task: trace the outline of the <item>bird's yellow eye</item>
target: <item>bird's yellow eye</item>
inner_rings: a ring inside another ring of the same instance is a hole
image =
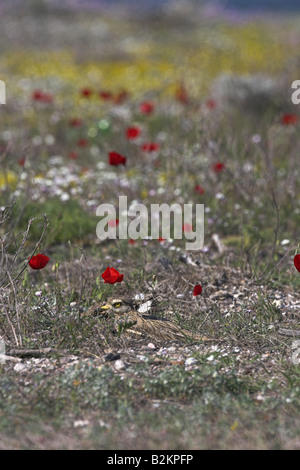
[[[123,304],[120,302],[116,302],[112,305],[114,305],[114,307],[119,307]]]

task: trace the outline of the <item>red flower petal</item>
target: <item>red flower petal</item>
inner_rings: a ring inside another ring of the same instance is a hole
[[[294,260],[294,264],[298,272],[300,272],[300,254],[296,254],[298,255],[295,255]]]
[[[108,221],[108,226],[113,227],[117,227],[119,224],[119,219],[112,219]]]
[[[225,164],[220,162],[218,162],[213,165],[212,164],[212,169],[215,173],[219,173],[225,169]]]
[[[203,187],[199,185],[196,185],[194,189],[195,189],[195,190],[198,194],[203,195],[205,191]]]
[[[111,92],[102,90],[99,93],[99,97],[102,98],[102,99],[107,101],[108,100],[112,100],[113,98],[113,94]]]
[[[195,285],[193,291],[193,296],[197,296],[201,294],[202,292],[202,286],[200,285]]]
[[[127,99],[129,95],[127,91],[125,90],[121,90],[114,96],[113,100],[115,104],[121,104]]]
[[[211,99],[210,99],[205,102],[207,103],[205,103],[207,108],[210,109],[214,109],[216,107],[216,103],[215,100]]]
[[[104,280],[105,283],[113,284],[117,282],[122,282],[124,275],[125,274],[121,274],[114,268],[107,267],[105,271],[101,275]]]
[[[32,99],[37,101],[41,100],[42,96],[42,92],[39,90],[35,90],[32,94]]]
[[[289,113],[285,114],[281,117],[281,124],[284,125],[296,125],[299,120],[299,116],[295,114],[287,114]]]
[[[148,152],[156,151],[159,150],[159,144],[158,144],[154,142],[147,142],[149,143],[144,143],[142,146],[142,150]]]
[[[140,104],[140,112],[144,114],[149,114],[153,112],[155,108],[155,104],[149,101],[145,101],[141,103]]]
[[[92,95],[93,91],[89,88],[83,88],[80,92],[82,97],[88,98]]]
[[[183,104],[187,104],[189,100],[188,98],[188,94],[186,89],[185,88],[183,84],[181,84],[177,89],[175,92],[175,96],[177,100],[181,102]]]
[[[112,165],[118,165],[122,164],[125,165],[126,163],[126,157],[125,157],[121,155],[116,152],[109,152],[109,164]]]
[[[35,90],[32,95],[32,98],[33,100],[45,103],[49,103],[53,101],[53,96],[50,94],[42,92],[44,91],[39,90]]]
[[[74,160],[78,158],[78,154],[76,152],[72,151],[70,153],[69,151],[68,157],[69,159],[73,159]]]
[[[38,254],[28,258],[29,260],[29,266],[33,269],[37,270],[42,269],[46,266],[49,261],[49,257],[43,254],[39,254],[41,253]]]
[[[69,123],[70,127],[72,127],[77,128],[82,126],[82,119],[78,118],[75,117],[75,118],[70,119]]]
[[[51,103],[53,100],[53,96],[51,94],[47,94],[45,92],[42,97],[41,101],[45,103]]]
[[[80,147],[87,147],[88,145],[88,140],[84,138],[80,138],[77,142],[77,145]]]
[[[188,223],[184,223],[182,229],[183,227],[183,232],[191,232],[192,230],[192,225]]]
[[[137,138],[140,134],[141,133],[141,129],[138,127],[129,127],[126,131],[126,135],[129,140],[132,140]]]

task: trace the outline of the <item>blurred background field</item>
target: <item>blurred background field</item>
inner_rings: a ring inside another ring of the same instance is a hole
[[[151,2],[146,2],[148,9],[142,8],[144,2],[119,2],[113,15],[109,13],[114,2],[98,3],[95,15],[88,2],[74,2],[74,7],[67,8],[68,3],[34,1],[30,2],[16,2],[16,7],[7,9],[7,3],[3,7],[1,34],[1,75],[5,81],[9,78],[9,94],[24,95],[25,80],[33,88],[41,83],[45,86],[53,79],[53,86],[58,102],[69,91],[70,97],[80,87],[96,84],[101,87],[124,88],[138,96],[153,89],[165,94],[174,92],[174,88],[183,79],[192,96],[202,96],[212,92],[213,80],[222,73],[245,74],[266,73],[271,76],[285,72],[288,83],[297,71],[299,46],[298,19],[291,15],[280,19],[280,28],[276,14],[266,14],[263,19],[257,13],[236,11],[205,7],[202,2],[162,2],[162,7],[150,8]],[[32,4],[30,13],[27,4]],[[31,16],[34,11],[37,17]]]
[[[264,203],[266,178],[270,179],[267,186],[277,185],[277,204],[282,206],[282,238],[294,238],[299,217],[297,197],[299,186],[296,176],[296,127],[281,125],[282,116],[297,113],[297,107],[291,103],[291,83],[296,80],[299,67],[299,17],[287,9],[284,15],[276,15],[276,9],[263,12],[256,9],[245,10],[211,2],[175,1],[155,2],[33,1],[1,3],[1,54],[0,75],[7,87],[7,104],[1,107],[2,131],[0,143],[2,151],[0,179],[3,205],[15,199],[24,203],[23,193],[27,195],[27,203],[43,202],[51,197],[55,206],[58,199],[61,209],[70,198],[93,216],[88,228],[95,223],[95,207],[102,201],[117,203],[117,196],[122,190],[131,200],[154,202],[164,196],[169,202],[200,201],[206,204],[207,213],[211,212],[206,230],[208,238],[212,229],[241,237],[247,245],[268,239],[274,230],[274,209],[271,196]],[[131,162],[124,168],[113,168],[107,162],[108,152],[112,150],[131,155]],[[126,127],[140,125],[143,135],[134,142],[125,138]],[[152,101],[156,111],[148,116],[140,112],[139,107],[142,101]],[[227,169],[222,178],[216,177],[210,168],[221,160]],[[155,141],[159,151],[140,151],[145,141]],[[206,181],[210,182],[200,199],[194,190]],[[68,241],[71,233],[66,229],[67,236],[46,241]],[[260,206],[270,207],[264,215],[257,210]],[[220,215],[225,207],[228,221]],[[287,217],[292,209],[295,217]]]

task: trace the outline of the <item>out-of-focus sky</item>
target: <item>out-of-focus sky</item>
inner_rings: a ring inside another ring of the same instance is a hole
[[[277,11],[300,10],[300,0],[202,0],[202,3],[205,3],[219,5],[226,8],[233,8],[245,10],[260,10]],[[138,8],[153,8],[163,6],[169,3],[175,3],[181,1],[183,4],[185,0],[63,0],[59,3],[63,4],[66,3],[72,5],[82,6],[90,4],[99,5],[104,5],[123,4],[133,5]],[[191,0],[200,3],[201,0]]]
[[[278,10],[282,11],[287,10],[296,9],[300,10],[300,0],[223,0],[219,3],[221,3],[228,7],[232,7],[242,9],[261,9]]]
[[[87,8],[96,7],[100,7],[128,6],[133,7],[138,10],[147,10],[156,9],[167,5],[179,3],[195,3],[199,5],[201,3],[211,5],[217,8],[234,9],[245,11],[250,10],[250,11],[285,12],[300,10],[300,0],[32,0],[28,1],[31,6],[35,4],[38,5],[43,3],[48,4],[55,4],[67,7],[89,7]],[[23,0],[0,0],[0,5],[5,6],[21,4],[23,8],[27,3]]]

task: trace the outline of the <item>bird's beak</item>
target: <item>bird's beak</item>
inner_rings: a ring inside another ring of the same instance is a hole
[[[104,304],[101,308],[101,310],[105,311],[110,309],[110,307],[107,303],[105,306]]]

